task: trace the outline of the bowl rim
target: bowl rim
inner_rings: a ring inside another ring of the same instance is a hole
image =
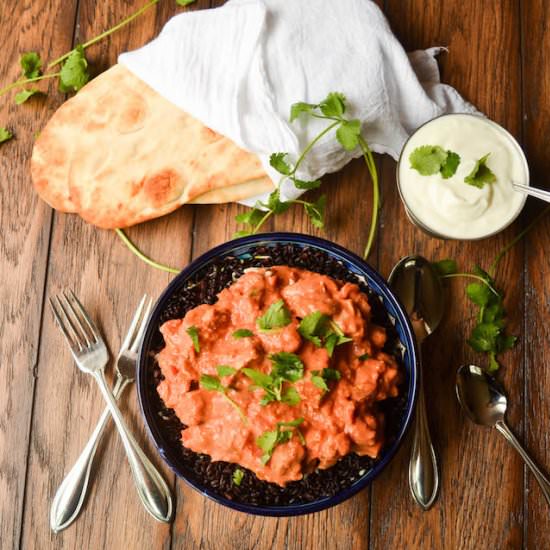
[[[338,504],[350,498],[369,485],[393,459],[401,445],[411,424],[418,394],[418,351],[416,339],[406,311],[393,291],[381,275],[362,258],[337,244],[322,238],[293,232],[273,232],[256,234],[235,239],[213,247],[189,263],[167,286],[157,300],[152,310],[140,345],[136,377],[137,391],[141,414],[147,429],[148,436],[163,460],[178,477],[182,479],[192,488],[213,501],[237,511],[262,516],[281,517],[296,516],[320,511]],[[402,327],[405,338],[403,344],[407,346],[410,358],[409,389],[403,422],[395,440],[387,450],[385,455],[370,469],[349,486],[331,497],[325,497],[308,503],[273,506],[263,505],[254,505],[230,500],[186,476],[182,468],[163,447],[162,435],[146,409],[146,404],[148,391],[146,381],[146,347],[157,327],[159,313],[164,309],[166,302],[181,285],[182,281],[189,277],[216,257],[225,256],[234,249],[247,245],[255,245],[266,241],[270,243],[287,242],[315,247],[342,258],[353,265],[373,280],[384,293],[384,299],[389,300],[396,313],[396,319]]]

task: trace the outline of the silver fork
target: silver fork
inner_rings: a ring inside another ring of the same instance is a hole
[[[81,454],[60,485],[54,497],[50,512],[50,527],[56,533],[68,527],[76,518],[80,512],[88,490],[91,470],[94,462],[95,454],[110,415],[109,407],[106,407]],[[127,334],[122,344],[116,363],[116,380],[112,392],[115,399],[119,400],[124,390],[135,378],[135,368],[137,360],[137,350],[145,329],[152,305],[152,300],[144,295],[140,302],[132,320]]]
[[[158,521],[170,522],[173,508],[171,493],[162,476],[145,455],[126,426],[112,394],[107,385],[104,374],[104,368],[108,360],[108,350],[97,328],[73,292],[68,292],[49,300],[58,325],[65,337],[77,366],[84,372],[93,376],[98,384],[121,437],[131,469],[139,496],[147,511]],[[131,361],[135,361],[137,347],[136,342],[128,349],[130,339],[127,335],[117,362],[120,375],[117,376],[118,393],[121,393],[128,381],[121,380],[122,375],[128,375]],[[78,506],[75,514],[59,528],[67,526],[76,516],[82,504],[77,502]],[[84,499],[85,489],[80,498]],[[50,519],[52,523],[53,507]],[[132,370],[131,377],[135,376]]]

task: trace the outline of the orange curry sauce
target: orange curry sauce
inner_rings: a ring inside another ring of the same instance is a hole
[[[385,329],[370,323],[370,308],[367,297],[355,284],[338,282],[327,276],[295,268],[279,266],[266,269],[250,269],[228,288],[220,292],[214,305],[202,304],[187,312],[184,318],[165,322],[161,328],[166,345],[157,357],[164,379],[157,389],[166,406],[172,408],[187,427],[182,433],[182,444],[195,452],[208,454],[214,462],[221,460],[239,464],[253,471],[259,478],[284,486],[287,482],[301,479],[303,474],[318,468],[328,468],[350,452],[377,458],[383,444],[383,415],[375,408],[375,402],[397,395],[402,376],[395,358],[381,351],[386,339]],[[269,374],[274,366],[270,354],[289,352],[297,355],[303,363],[303,377],[295,382],[284,382],[283,389],[293,385],[301,400],[295,406],[275,400],[263,406],[260,402],[266,391],[257,387],[240,369],[247,367]],[[326,349],[302,337],[298,330],[300,319],[316,311],[328,315],[351,341],[337,346],[331,358]],[[262,463],[263,452],[256,441],[264,432],[276,430],[277,423],[297,420],[303,419],[290,438],[275,447],[267,464]],[[282,299],[291,316],[291,322],[282,328],[262,332],[257,321],[272,304]],[[198,383],[202,375],[218,376],[217,365],[227,365],[237,370],[235,374],[218,378],[227,389],[226,393],[205,389]],[[312,381],[312,373],[325,368],[338,370],[341,378],[327,380],[328,391],[319,388]],[[199,348],[198,354],[188,332],[189,326],[197,329]],[[237,339],[233,333],[239,329],[249,329],[254,335]],[[241,416],[235,404],[247,418]]]

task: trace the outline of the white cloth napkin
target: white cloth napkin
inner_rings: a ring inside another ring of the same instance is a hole
[[[326,125],[326,121],[312,119],[287,122],[291,104],[300,101],[317,104],[331,91],[341,92],[347,97],[348,114],[363,121],[363,134],[373,150],[397,158],[409,134],[427,120],[446,112],[477,112],[453,88],[440,83],[439,70],[434,57],[442,48],[432,48],[407,55],[393,34],[383,14],[371,0],[230,0],[220,8],[184,13],[172,18],[155,40],[138,50],[120,55],[119,61],[163,96],[216,131],[228,137],[244,148],[258,154],[268,174],[277,182],[280,176],[269,166],[269,155],[274,152],[287,152],[295,159],[308,142]],[[302,179],[315,179],[326,173],[336,171],[362,153],[344,151],[333,135],[329,135],[312,150],[298,175]],[[302,193],[290,184],[283,188],[283,198],[294,198]],[[253,205],[255,198],[244,202]]]

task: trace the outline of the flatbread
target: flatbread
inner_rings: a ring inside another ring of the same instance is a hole
[[[75,96],[63,104],[55,113],[36,141],[31,162],[32,179],[37,192],[48,204],[61,211],[78,213],[88,222],[103,228],[127,227],[171,212],[186,202],[215,203],[240,200],[272,190],[273,186],[255,155],[241,149],[230,140],[216,133],[166,100],[123,66],[117,64],[90,82]]]

